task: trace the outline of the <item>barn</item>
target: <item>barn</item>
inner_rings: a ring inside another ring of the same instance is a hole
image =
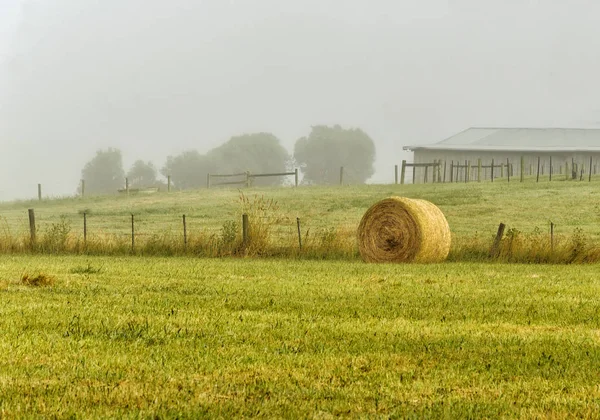
[[[410,180],[414,173],[414,182],[444,182],[475,181],[509,176],[520,177],[522,171],[524,176],[559,176],[577,178],[597,172],[600,158],[600,129],[564,128],[470,128],[436,144],[407,146],[403,149],[414,152],[414,168],[408,162],[406,172],[406,179]],[[437,166],[426,166],[435,162]]]

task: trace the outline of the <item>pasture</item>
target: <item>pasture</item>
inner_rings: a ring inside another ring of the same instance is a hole
[[[341,416],[491,418],[600,417],[600,392],[597,369],[600,359],[600,285],[595,264],[506,264],[510,261],[565,263],[597,261],[600,240],[598,194],[594,183],[564,182],[547,183],[411,185],[223,190],[164,193],[148,196],[72,198],[0,204],[0,417],[212,417],[329,418]],[[371,204],[392,194],[426,199],[441,207],[454,233],[450,261],[442,264],[370,265],[362,263],[356,251],[355,232],[362,215]],[[236,223],[245,211],[257,225],[268,227],[256,241],[268,252],[207,259],[201,251],[204,237],[240,239]],[[39,243],[47,245],[64,235],[63,248],[28,246],[27,208],[36,208]],[[499,259],[489,260],[489,248],[499,222],[510,226]],[[80,247],[82,213],[87,213],[89,234],[99,245],[91,250]],[[191,247],[182,248],[181,215],[187,214]],[[128,248],[131,213],[136,217],[137,248]],[[305,249],[297,249],[296,217],[301,219]],[[556,243],[550,249],[549,222],[556,223]],[[164,238],[163,246],[156,246],[155,238]]]
[[[352,416],[431,417],[597,417],[600,413],[597,366],[600,362],[600,286],[595,265],[564,266],[455,263],[428,265],[368,265],[357,262],[232,259],[200,259],[176,257],[0,256],[0,416],[163,417],[231,417],[254,416],[287,418]],[[21,284],[23,274],[37,275],[40,271],[54,279],[52,286],[36,287]]]

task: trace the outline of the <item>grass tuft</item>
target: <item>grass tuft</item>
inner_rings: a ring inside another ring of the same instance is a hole
[[[46,274],[42,273],[32,276],[24,272],[21,277],[21,283],[27,286],[34,287],[49,287],[55,285],[55,278]]]

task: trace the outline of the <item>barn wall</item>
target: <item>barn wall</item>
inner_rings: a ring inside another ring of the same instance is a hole
[[[589,174],[590,156],[592,160],[592,170],[594,174],[600,172],[600,153],[571,153],[557,152],[549,153],[497,152],[427,150],[426,150],[415,150],[414,155],[414,163],[428,163],[441,160],[441,177],[444,178],[444,167],[446,168],[445,174],[446,183],[450,181],[450,175],[452,164],[471,165],[470,180],[476,180],[478,159],[482,160],[482,166],[490,166],[494,159],[494,178],[500,178],[502,172],[505,177],[507,172],[499,167],[502,163],[506,168],[507,160],[512,166],[512,177],[520,177],[521,156],[523,157],[525,176],[537,176],[538,156],[540,160],[540,176],[548,178],[550,170],[550,162],[552,158],[553,177],[559,177],[561,173],[565,178],[565,163],[568,163],[570,173],[573,160],[577,165],[578,171],[584,169],[584,174]],[[423,183],[425,173],[424,168],[415,168],[414,174],[416,183]],[[491,177],[491,168],[481,170],[482,179],[488,181]],[[413,168],[406,168],[406,183],[412,182]],[[464,182],[465,172],[464,168],[458,168],[458,180]],[[457,169],[455,168],[452,178],[457,182]],[[432,182],[431,169],[428,169],[428,181]]]

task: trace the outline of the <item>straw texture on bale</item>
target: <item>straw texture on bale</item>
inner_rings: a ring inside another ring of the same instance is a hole
[[[399,197],[391,197],[375,204],[364,214],[358,229],[358,243],[360,253],[364,261],[377,263],[396,262],[415,262],[419,263],[442,262],[448,257],[451,241],[451,232],[445,216],[439,208],[430,202],[424,200]]]

